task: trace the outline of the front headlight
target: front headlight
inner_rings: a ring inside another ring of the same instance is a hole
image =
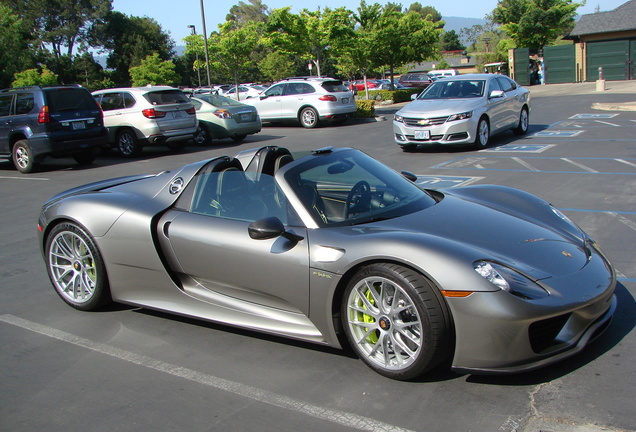
[[[462,113],[456,114],[454,114],[448,117],[447,121],[452,121],[461,120],[469,118],[471,118],[473,113],[474,112],[471,111]]]
[[[403,123],[403,117],[401,115],[395,114],[394,117],[394,121],[398,122]]]
[[[511,294],[524,299],[533,300],[543,298],[549,296],[548,292],[540,286],[515,270],[497,263],[488,261],[476,261],[473,265],[476,272],[498,288]]]

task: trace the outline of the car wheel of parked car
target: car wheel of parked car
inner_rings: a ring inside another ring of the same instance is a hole
[[[196,132],[193,139],[194,139],[195,144],[200,145],[208,145],[211,143],[212,139],[209,129],[206,125],[200,122]]]
[[[521,111],[518,125],[516,129],[514,129],[514,133],[517,135],[523,135],[527,133],[529,126],[529,115],[528,110],[525,106]]]
[[[186,145],[186,141],[178,141],[176,142],[170,142],[166,144],[169,149],[175,151],[179,151],[185,149]]]
[[[140,153],[142,148],[139,144],[134,132],[130,129],[126,128],[118,132],[117,137],[117,149],[122,156],[129,158],[135,157]]]
[[[400,145],[401,149],[405,152],[413,152],[417,149],[417,145],[415,144],[407,144],[403,145]]]
[[[84,151],[72,154],[74,160],[80,165],[88,165],[92,163],[93,163],[96,158],[96,153],[92,150],[86,150],[88,151]]]
[[[49,277],[58,295],[69,305],[80,310],[92,310],[111,302],[109,287],[104,263],[99,251],[90,237],[84,230],[74,223],[61,223],[53,228],[46,239],[45,254]]]
[[[22,173],[31,173],[37,169],[37,164],[34,159],[33,153],[28,141],[29,140],[19,140],[13,145],[12,152],[12,161],[17,170]]]
[[[301,110],[299,118],[301,123],[303,127],[308,128],[313,128],[317,127],[319,121],[317,112],[314,108],[306,107]]]
[[[488,144],[490,136],[490,132],[488,120],[484,116],[479,121],[477,128],[476,138],[474,144],[476,148],[486,148]]]
[[[248,136],[243,134],[244,135],[235,135],[231,137],[233,141],[238,142],[242,142]]]
[[[408,380],[421,375],[443,361],[448,354],[450,335],[449,312],[441,295],[431,283],[418,273],[412,270],[398,265],[386,263],[379,263],[364,267],[351,279],[345,291],[341,311],[345,332],[353,349],[367,365],[377,372],[392,379]]]

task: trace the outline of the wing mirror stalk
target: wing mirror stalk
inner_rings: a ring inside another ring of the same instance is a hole
[[[267,217],[269,218],[260,219],[251,223],[248,227],[248,232],[251,239],[260,240],[270,239],[282,236],[292,241],[299,242],[305,238],[285,230],[283,223],[277,217]]]

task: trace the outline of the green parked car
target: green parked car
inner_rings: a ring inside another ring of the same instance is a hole
[[[206,145],[210,144],[212,139],[217,139],[230,138],[235,141],[239,142],[245,139],[247,135],[254,134],[260,132],[262,125],[261,120],[255,107],[241,103],[237,101],[223,96],[213,95],[201,95],[191,100],[195,107],[197,119],[199,120],[199,126],[193,140],[200,145]]]

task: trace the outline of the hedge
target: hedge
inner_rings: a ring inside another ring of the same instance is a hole
[[[375,100],[356,100],[357,111],[353,117],[360,118],[364,118],[375,117]]]

